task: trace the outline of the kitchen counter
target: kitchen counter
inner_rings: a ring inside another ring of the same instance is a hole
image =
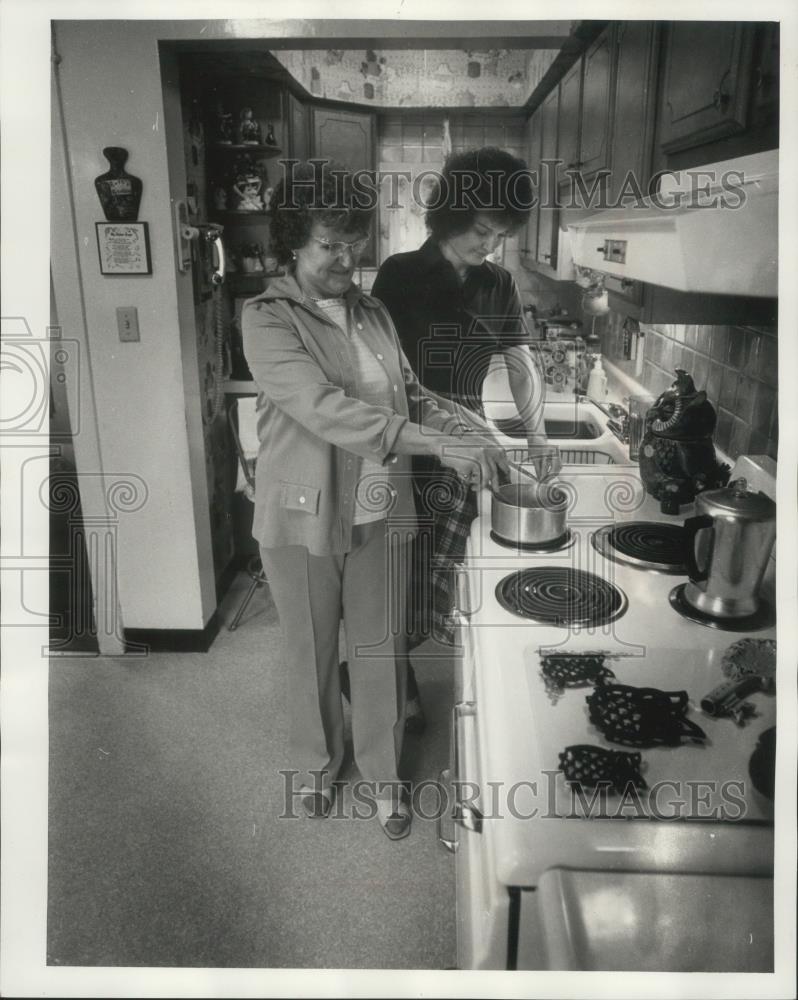
[[[773,804],[751,786],[747,765],[761,732],[775,724],[775,696],[757,692],[749,697],[758,712],[745,726],[705,716],[698,706],[700,698],[723,680],[720,663],[725,650],[745,635],[709,628],[685,619],[669,606],[668,593],[686,577],[638,569],[609,560],[594,549],[589,538],[596,529],[614,520],[682,521],[695,512],[685,505],[678,518],[662,515],[658,503],[646,495],[634,466],[571,466],[563,468],[562,478],[571,493],[570,527],[575,544],[556,553],[518,553],[496,543],[490,536],[490,495],[481,493],[481,514],[473,526],[466,559],[461,603],[465,657],[457,695],[473,710],[476,751],[470,766],[478,771],[484,842],[498,880],[506,886],[536,887],[549,868],[568,868],[771,876],[773,855]],[[618,682],[670,691],[687,690],[691,704],[686,716],[706,731],[706,744],[641,748],[643,777],[649,787],[619,810],[621,795],[610,795],[599,818],[594,811],[588,821],[559,769],[559,753],[568,745],[587,743],[622,751],[637,748],[608,743],[589,721],[585,698],[593,688],[568,689],[553,703],[540,674],[540,650],[605,651]],[[531,623],[504,609],[495,598],[496,585],[509,574],[526,566],[567,566],[589,571],[615,584],[628,599],[627,611],[608,626],[569,628]],[[775,626],[752,633],[759,638],[775,638]],[[773,560],[765,591],[773,599]]]

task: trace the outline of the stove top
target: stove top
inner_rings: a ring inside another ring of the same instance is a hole
[[[629,521],[604,526],[595,532],[591,539],[594,548],[609,559],[639,568],[672,574],[687,574],[683,559],[683,544],[684,530],[680,525],[643,521]]]
[[[501,606],[517,616],[542,624],[561,626],[594,626],[606,624],[622,616],[628,607],[626,595],[612,584],[589,572],[562,566],[544,566],[522,569],[502,579],[496,589],[496,597]]]

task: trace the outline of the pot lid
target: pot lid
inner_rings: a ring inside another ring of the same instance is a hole
[[[775,518],[776,504],[762,492],[754,492],[748,489],[748,484],[746,478],[739,478],[729,483],[727,487],[700,494],[697,501],[708,514],[733,515],[752,521],[766,521]]]

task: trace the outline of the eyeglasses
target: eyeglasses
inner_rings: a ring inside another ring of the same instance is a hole
[[[368,236],[352,243],[343,241],[331,242],[322,238],[313,236],[312,239],[334,256],[339,259],[343,258],[348,250],[354,258],[359,257],[365,250],[369,242]]]

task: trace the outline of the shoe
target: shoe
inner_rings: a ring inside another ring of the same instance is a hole
[[[390,840],[398,840],[408,836],[411,830],[412,817],[407,802],[401,801],[394,806],[391,799],[375,799],[378,818],[385,834]]]
[[[300,790],[300,800],[307,816],[311,818],[324,818],[328,816],[331,810],[333,799],[333,790],[331,787],[319,792],[304,786]]]

